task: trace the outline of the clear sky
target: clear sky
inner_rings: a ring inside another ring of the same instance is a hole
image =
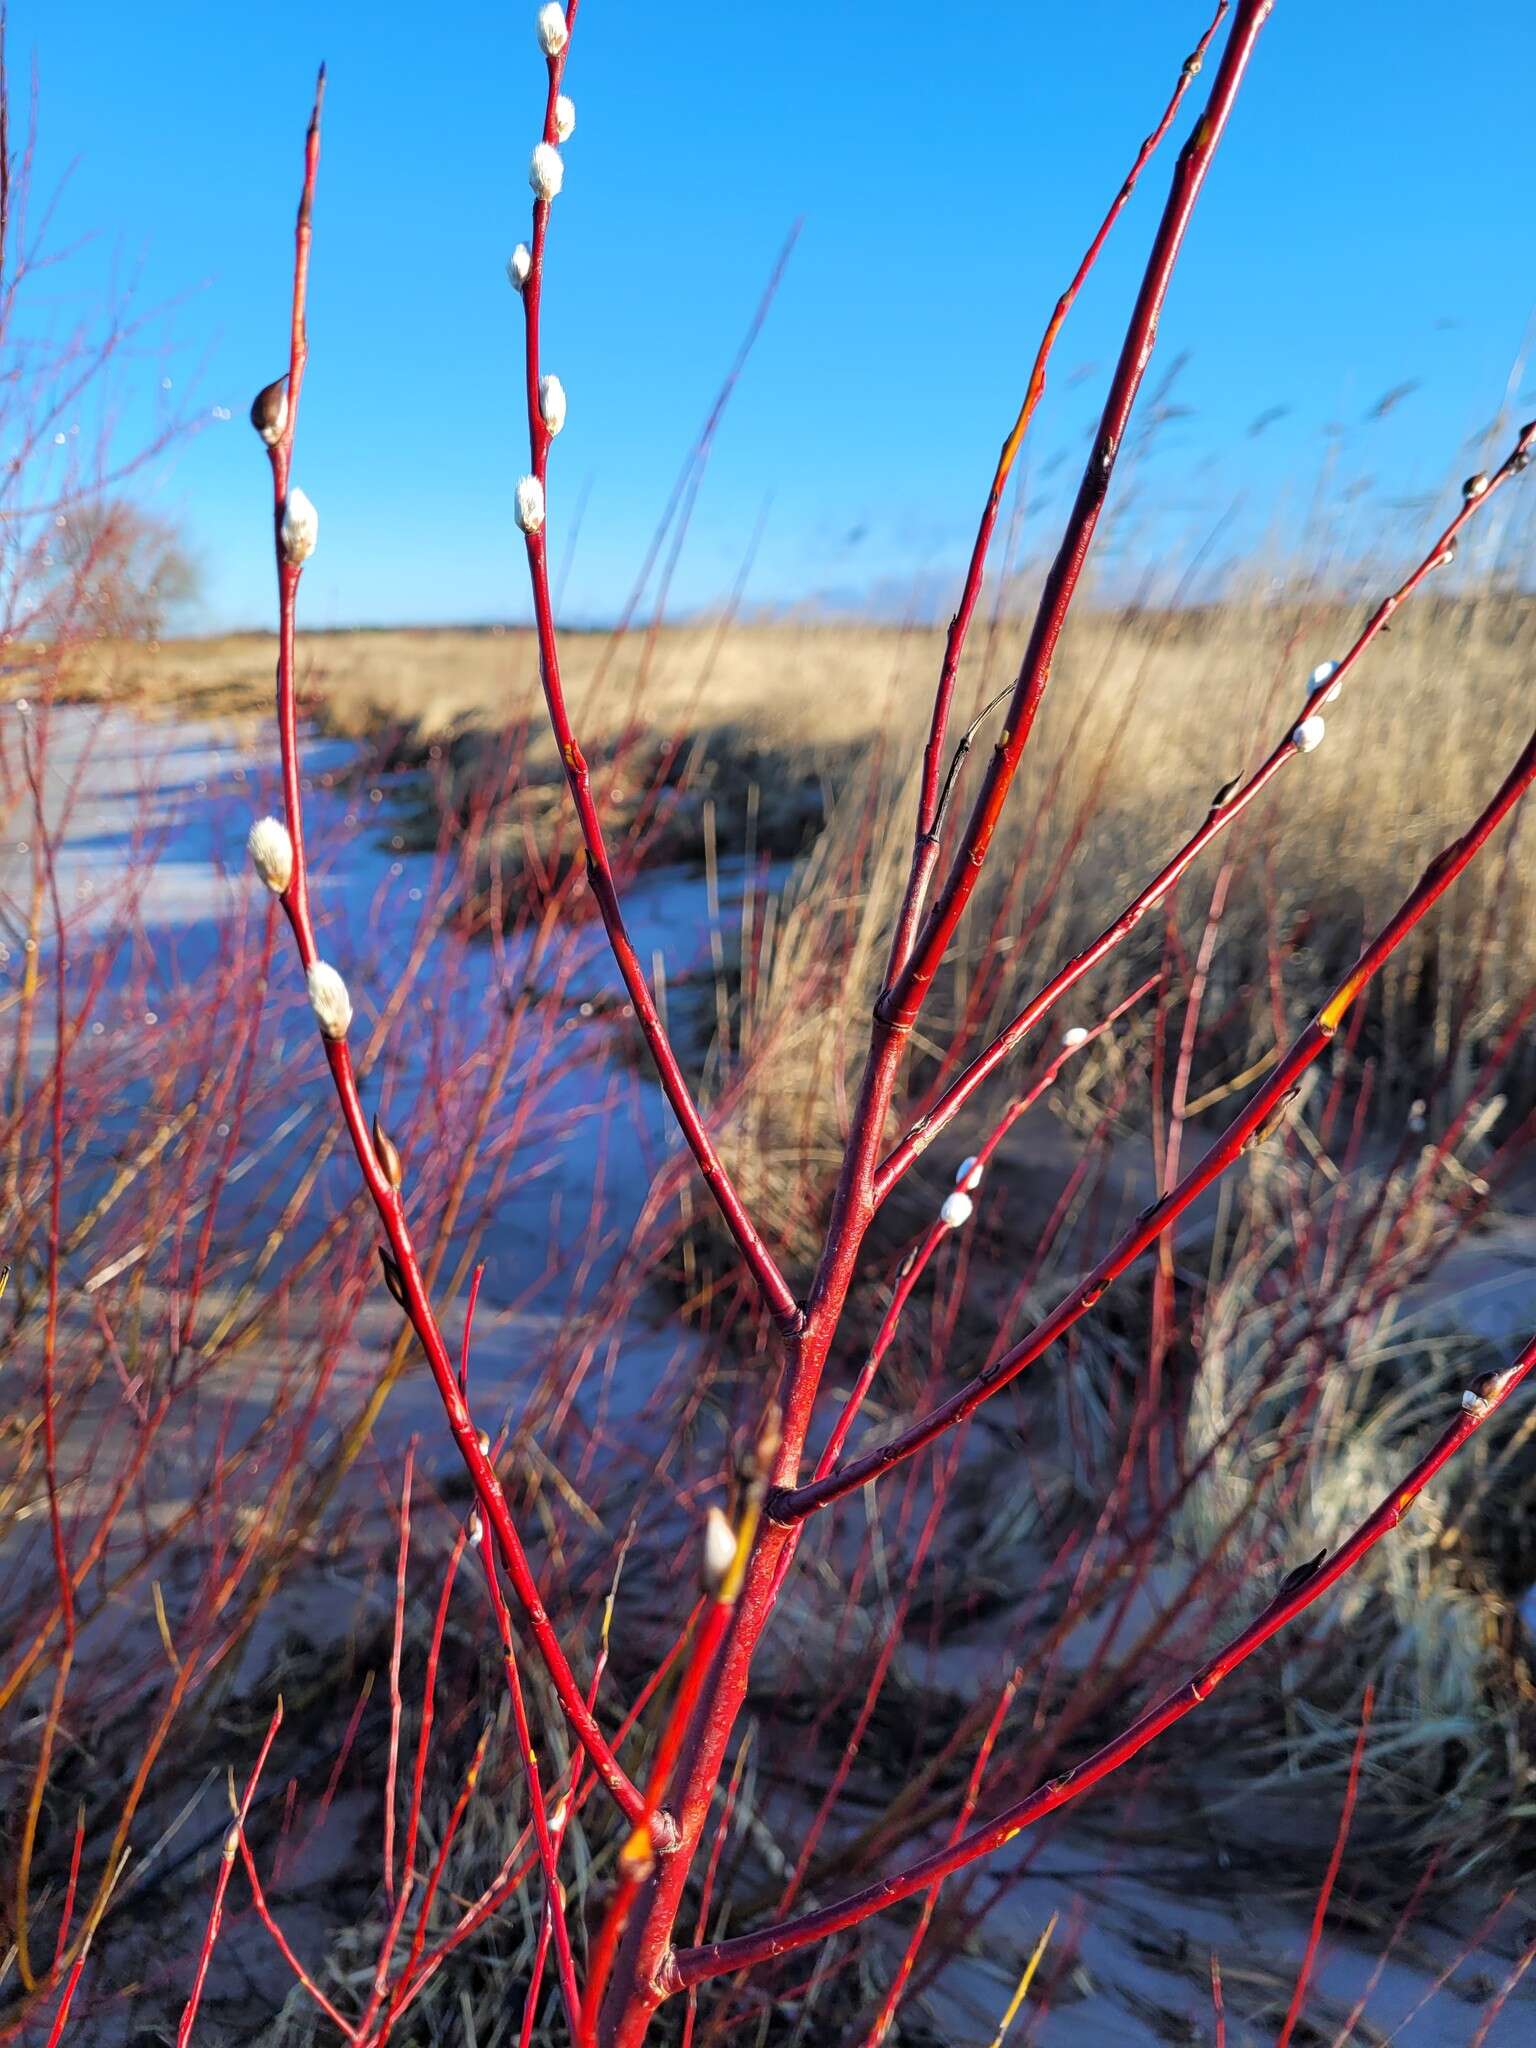
[[[960,9],[893,0],[787,5],[780,0],[584,0],[566,80],[578,112],[551,238],[546,355],[571,400],[551,476],[556,557],[586,497],[563,602],[575,620],[612,616],[791,222],[806,220],[777,305],[722,431],[676,591],[680,605],[709,603],[732,585],[766,506],[747,602],[948,599],[1042,322],[1210,12],[1204,0],[1015,0]],[[264,624],[271,610],[263,463],[243,414],[253,390],[281,369],[292,213],[310,79],[321,56],[331,70],[312,295],[312,357],[296,476],[321,508],[322,543],[304,583],[310,623],[508,619],[526,616],[526,584],[509,505],[525,450],[517,393],[520,329],[502,265],[530,218],[525,166],[542,104],[532,4],[479,0],[10,0],[12,75],[38,69],[41,180],[68,174],[57,229],[92,240],[48,284],[56,304],[114,278],[159,313],[120,377],[121,431],[130,436],[169,403],[197,428],[155,471],[155,504],[183,524],[204,571],[198,626]],[[1179,365],[1119,530],[1123,559],[1215,568],[1262,539],[1290,544],[1320,488],[1339,510],[1341,547],[1419,529],[1423,493],[1471,467],[1468,448],[1506,400],[1536,410],[1536,366],[1522,365],[1536,300],[1536,7],[1528,0],[1278,0],[1211,177],[1170,300],[1148,389]],[[1059,496],[1079,455],[1172,167],[1173,148],[1153,165],[1063,343],[1035,443],[1030,497]],[[1378,420],[1378,399],[1413,386]]]

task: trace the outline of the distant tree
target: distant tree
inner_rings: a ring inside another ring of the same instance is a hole
[[[175,527],[126,499],[104,499],[67,513],[53,550],[57,578],[47,611],[54,619],[70,619],[73,632],[94,639],[151,639],[162,631],[170,614],[196,597],[198,573]]]

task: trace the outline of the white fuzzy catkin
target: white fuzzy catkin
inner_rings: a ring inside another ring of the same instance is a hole
[[[314,505],[303,490],[296,487],[289,492],[285,503],[281,531],[282,545],[286,559],[292,564],[302,564],[314,551],[318,537],[318,514]]]
[[[529,183],[538,200],[549,202],[560,192],[563,181],[563,162],[557,149],[541,140],[532,151],[529,170]]]
[[[268,816],[258,820],[251,826],[247,843],[248,853],[258,875],[267,888],[277,895],[286,890],[292,877],[294,857],[292,841],[285,825],[275,817]]]
[[[1315,714],[1298,723],[1291,736],[1293,742],[1299,753],[1310,753],[1320,745],[1325,735],[1325,723],[1321,716]]]
[[[727,1518],[718,1506],[711,1506],[707,1513],[704,1540],[703,1579],[707,1592],[718,1593],[736,1557],[738,1540]]]
[[[526,244],[519,242],[512,251],[506,266],[507,277],[513,288],[520,293],[524,290],[532,269],[532,255]]]
[[[1333,659],[1318,664],[1311,673],[1306,688],[1306,693],[1308,697],[1328,683],[1338,672],[1340,664]],[[1322,700],[1324,704],[1331,702],[1338,694],[1337,684]]]
[[[947,1228],[955,1229],[964,1225],[973,1214],[974,1206],[970,1196],[965,1192],[957,1190],[949,1195],[941,1206],[940,1219]]]
[[[536,17],[536,32],[540,47],[546,56],[554,57],[564,49],[569,39],[569,32],[564,8],[554,0],[549,0],[549,4],[541,6]]]
[[[558,375],[548,374],[541,377],[539,384],[539,407],[544,426],[551,436],[557,435],[563,427],[567,414],[567,402],[565,390]]]
[[[536,533],[542,528],[545,518],[545,498],[542,484],[536,476],[526,475],[519,478],[516,488],[515,510],[518,525],[526,533]]]
[[[1070,1050],[1078,1048],[1087,1041],[1089,1034],[1087,1028],[1079,1025],[1071,1027],[1062,1034],[1061,1045],[1063,1049]]]
[[[344,1039],[349,1030],[353,1014],[350,996],[344,979],[334,967],[322,961],[317,961],[307,971],[307,984],[309,999],[323,1035],[332,1040]]]
[[[555,123],[557,138],[562,143],[568,141],[574,132],[576,124],[576,115],[573,101],[569,96],[562,94],[557,96],[555,107]]]
[[[976,1156],[972,1155],[963,1160],[955,1175],[955,1185],[963,1191],[972,1192],[979,1186],[985,1169],[983,1164]]]

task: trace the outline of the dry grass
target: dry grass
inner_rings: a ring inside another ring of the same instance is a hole
[[[856,1058],[900,879],[914,770],[943,639],[936,628],[715,621],[625,637],[568,634],[563,645],[569,692],[591,754],[621,748],[606,797],[618,833],[651,803],[657,750],[682,739],[670,817],[648,859],[700,852],[702,796],[715,800],[709,831],[720,853],[793,852],[825,821],[817,853],[771,910],[719,1071],[739,1077],[743,1050],[772,1054],[740,1099],[731,1150],[770,1229],[791,1239],[815,1225],[805,1191],[840,1148],[845,1075]],[[925,1020],[934,1062],[964,1016],[973,1034],[1009,1015],[1054,965],[1092,937],[1207,811],[1212,792],[1282,734],[1308,672],[1357,630],[1364,609],[1314,591],[1280,602],[1251,598],[1188,611],[1087,611],[1072,623],[984,885],[964,928],[952,980]],[[1239,860],[1207,1014],[1227,1019],[1194,1076],[1194,1098],[1216,1094],[1272,1045],[1281,1011],[1294,1025],[1371,925],[1465,817],[1523,737],[1536,651],[1536,602],[1488,593],[1409,605],[1330,711],[1325,746],[1289,768],[1272,795],[1222,843]],[[310,634],[305,684],[316,719],[345,735],[389,735],[392,760],[409,763],[451,738],[421,826],[425,838],[504,773],[503,732],[516,731],[519,771],[500,840],[514,869],[524,843],[569,824],[538,705],[532,635],[494,630]],[[1502,849],[1475,870],[1381,980],[1364,1049],[1382,1062],[1381,1107],[1399,1116],[1448,1055],[1452,1091],[1472,1078],[1480,1050],[1529,986],[1536,961],[1528,870]],[[270,701],[270,640],[247,636],[99,653],[75,686],[166,712],[262,714]],[[977,706],[1015,671],[1028,620],[999,616],[962,669],[959,707]],[[1184,942],[1195,944],[1222,852],[1214,849],[1183,884],[1176,912]],[[1120,965],[1091,980],[1062,1024],[1093,1015],[1127,979]],[[1119,958],[1141,967],[1165,938],[1154,917]],[[1536,1079],[1528,1053],[1508,1081],[1521,1099]]]

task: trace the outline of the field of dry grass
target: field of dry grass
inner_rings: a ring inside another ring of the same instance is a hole
[[[771,1090],[744,1093],[734,1148],[772,1219],[793,1236],[805,1189],[840,1142],[831,1076],[852,1060],[902,873],[890,818],[905,819],[943,639],[940,628],[720,620],[627,635],[567,634],[562,651],[576,725],[602,781],[610,831],[658,834],[651,858],[801,853],[820,834],[814,858],[772,903],[738,1028],[773,1051]],[[964,928],[949,1003],[930,1024],[937,1045],[948,1023],[997,1024],[1049,967],[1088,942],[1207,811],[1213,792],[1285,733],[1312,667],[1346,645],[1368,608],[1307,594],[1178,611],[1086,611],[1070,625],[989,873]],[[1223,857],[1237,863],[1217,955],[1215,1011],[1230,1023],[1194,1093],[1216,1098],[1307,1005],[1491,783],[1522,738],[1536,666],[1536,602],[1490,594],[1415,600],[1371,652],[1327,717],[1328,736],[1187,879],[1176,902],[1180,943],[1195,945]],[[301,652],[308,703],[323,728],[381,744],[384,760],[434,767],[418,826],[426,842],[478,802],[494,806],[492,841],[516,865],[527,838],[569,828],[568,808],[538,702],[532,634],[495,631],[363,631],[305,636]],[[1369,1035],[1386,1108],[1400,1119],[1436,1064],[1451,1056],[1461,1084],[1536,970],[1530,882],[1516,836],[1500,859],[1481,864],[1382,978]],[[166,714],[260,717],[269,711],[271,642],[252,635],[98,654],[75,688]],[[1028,618],[1004,614],[974,640],[960,679],[960,707],[977,707],[1014,673]],[[1107,982],[1120,990],[1166,938],[1159,930]],[[656,810],[656,763],[675,748],[668,802]],[[1536,1075],[1528,1056],[1514,1060],[1508,1083],[1523,1096]],[[971,772],[995,736],[982,727]]]

